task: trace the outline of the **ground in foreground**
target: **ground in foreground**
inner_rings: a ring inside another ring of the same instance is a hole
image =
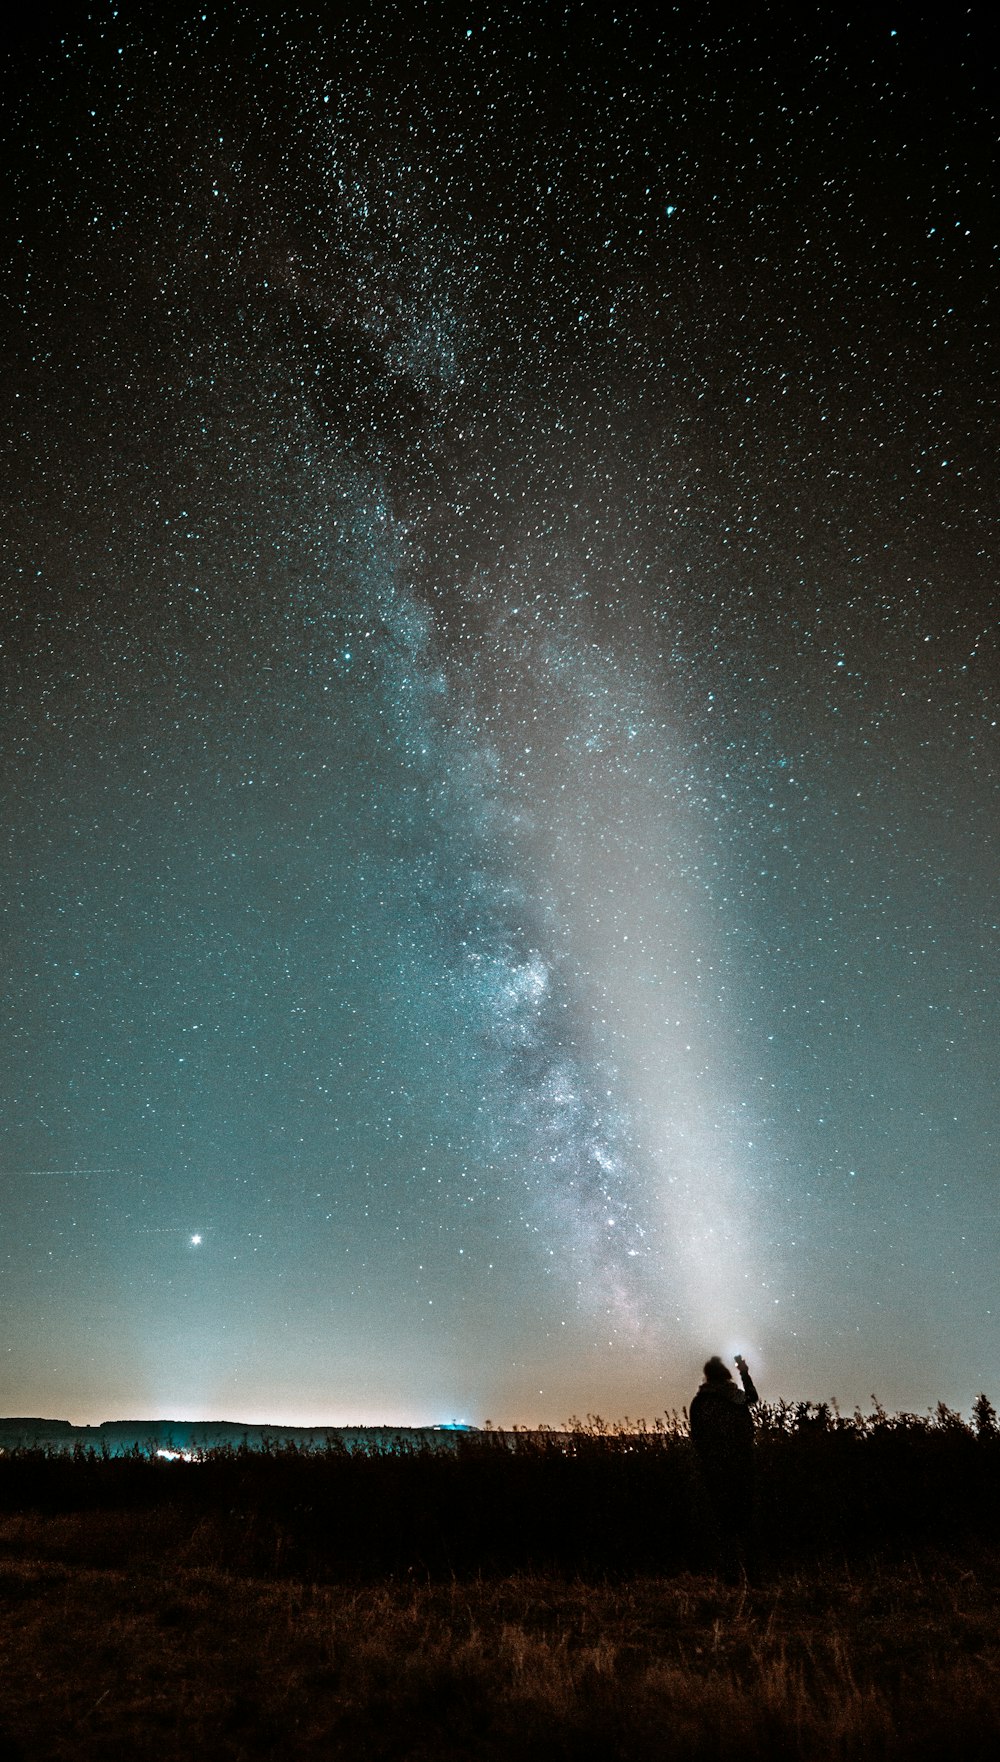
[[[994,1756],[1000,1747],[1000,1560],[917,1559],[787,1572],[758,1588],[727,1587],[707,1575],[593,1584],[532,1576],[442,1584],[397,1581],[364,1587],[265,1581],[170,1558],[127,1568],[90,1566],[59,1547],[60,1520],[25,1527],[9,1517],[0,1526],[0,1756],[4,1761],[152,1757],[430,1758],[771,1758]]]

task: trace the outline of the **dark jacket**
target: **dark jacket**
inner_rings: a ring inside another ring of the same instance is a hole
[[[741,1372],[745,1388],[741,1389],[730,1379],[703,1382],[691,1402],[690,1413],[691,1436],[703,1465],[725,1472],[751,1472],[754,1429],[749,1407],[757,1402],[758,1396],[748,1372]]]

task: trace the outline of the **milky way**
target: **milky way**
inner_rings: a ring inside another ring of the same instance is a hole
[[[954,20],[693,16],[663,27],[574,7],[470,13],[405,7],[384,15],[188,13],[155,22],[105,7],[18,44],[7,154],[15,173],[3,268],[7,436],[4,1079],[0,1110],[9,1409],[96,1418],[155,1411],[312,1420],[563,1419],[572,1410],[653,1411],[686,1398],[708,1351],[747,1349],[769,1394],[970,1401],[996,1357],[996,666],[993,136],[984,43]]]

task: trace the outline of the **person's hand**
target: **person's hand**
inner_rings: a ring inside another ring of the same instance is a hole
[[[747,1369],[745,1357],[741,1354],[734,1355],[734,1360],[737,1366],[741,1369]]]

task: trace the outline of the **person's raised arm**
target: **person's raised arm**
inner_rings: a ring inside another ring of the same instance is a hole
[[[735,1354],[735,1360],[749,1407],[758,1403],[759,1396],[751,1377],[746,1360],[741,1354]]]

